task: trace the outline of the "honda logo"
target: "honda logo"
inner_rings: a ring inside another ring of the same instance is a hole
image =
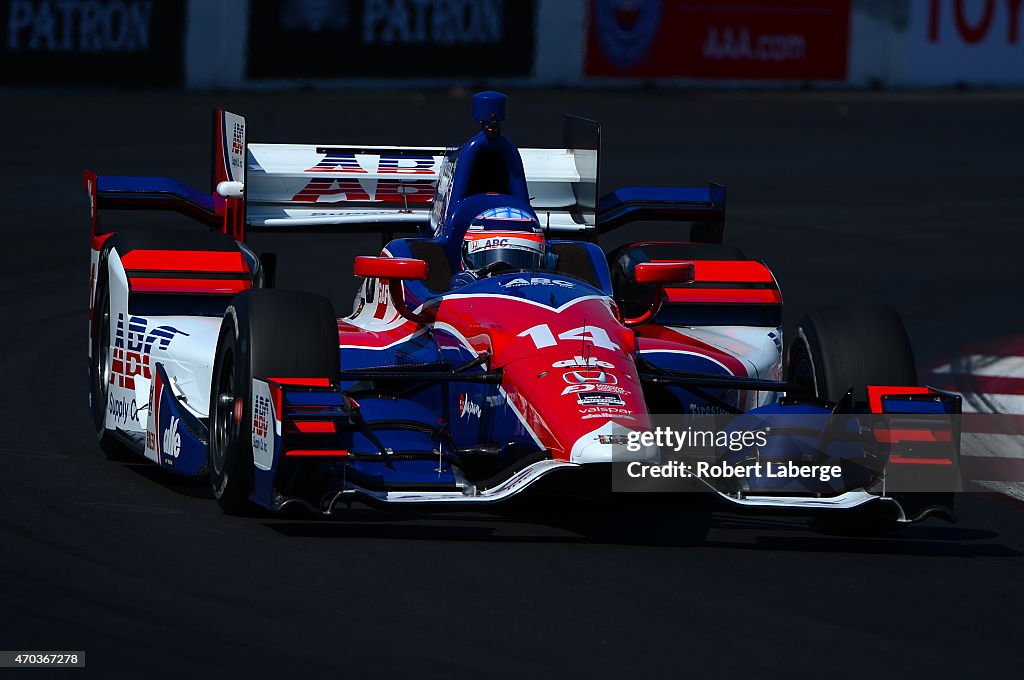
[[[616,385],[618,381],[614,375],[602,370],[575,370],[565,372],[562,377],[566,383],[572,385],[591,384]]]

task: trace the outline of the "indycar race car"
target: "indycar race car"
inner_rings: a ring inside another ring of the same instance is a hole
[[[475,94],[471,111],[482,130],[458,148],[249,144],[244,117],[216,110],[211,194],[159,177],[84,176],[91,203],[90,335],[89,360],[91,414],[100,443],[110,453],[130,449],[175,474],[209,478],[216,501],[228,513],[300,507],[327,514],[356,501],[380,505],[498,503],[519,495],[541,481],[626,490],[675,469],[689,486],[733,509],[832,516],[869,513],[900,524],[938,515],[952,520],[959,454],[959,396],[917,385],[913,356],[901,320],[887,307],[826,308],[803,315],[784,365],[780,291],[770,268],[723,243],[726,190],[717,184],[699,188],[628,187],[601,196],[598,189],[600,134],[598,123],[566,115],[562,149],[518,149],[502,132],[507,99],[497,92]],[[356,257],[354,274],[362,279],[351,313],[338,319],[331,302],[318,294],[275,289],[275,259],[245,245],[250,231],[380,232],[384,245],[377,255]],[[111,230],[103,222],[108,208],[177,210],[209,228],[183,231],[147,227],[144,213],[130,228]],[[678,223],[681,241],[635,243],[604,253],[598,235],[650,219]],[[662,415],[681,433],[703,417],[713,417],[725,438],[667,447],[655,434]]]

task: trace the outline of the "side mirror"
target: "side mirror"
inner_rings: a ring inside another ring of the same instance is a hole
[[[662,285],[667,284],[690,284],[694,282],[695,268],[693,262],[646,262],[637,264],[635,268],[635,279],[637,283],[654,284]]]
[[[356,256],[354,267],[354,275],[362,277],[386,279],[423,280],[427,279],[428,267],[424,260],[407,258]]]
[[[407,307],[402,280],[414,280],[421,281],[427,279],[428,269],[427,263],[422,259],[406,258],[356,256],[354,266],[354,275],[362,277],[382,279],[388,282],[392,303],[401,315],[410,320],[419,323],[428,323],[433,320],[430,313],[415,313]]]
[[[685,285],[694,283],[695,269],[693,262],[669,261],[671,262],[647,262],[636,264],[634,272],[635,282],[642,284],[654,284],[655,292],[649,309],[638,317],[624,318],[623,323],[627,326],[636,326],[651,321],[657,314],[660,309],[664,294],[663,286],[667,284]]]

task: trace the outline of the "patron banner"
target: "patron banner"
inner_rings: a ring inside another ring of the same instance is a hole
[[[284,78],[373,78],[528,77],[533,72],[536,1],[528,0],[262,0],[250,6],[248,78],[253,79]]]
[[[139,86],[181,84],[183,74],[183,48],[185,32],[185,3],[181,0],[0,0],[0,84],[39,85],[97,84]]]
[[[850,13],[849,0],[724,0],[712,3],[705,0],[591,0],[589,10],[587,52],[584,75],[641,78],[699,78],[761,80],[843,80],[846,76]]]

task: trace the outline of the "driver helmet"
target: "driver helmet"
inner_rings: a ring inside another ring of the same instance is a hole
[[[545,240],[536,217],[531,213],[515,207],[490,208],[478,215],[471,221],[462,245],[462,258],[465,269],[475,273],[498,262],[504,263],[509,270],[540,270],[546,250]]]

